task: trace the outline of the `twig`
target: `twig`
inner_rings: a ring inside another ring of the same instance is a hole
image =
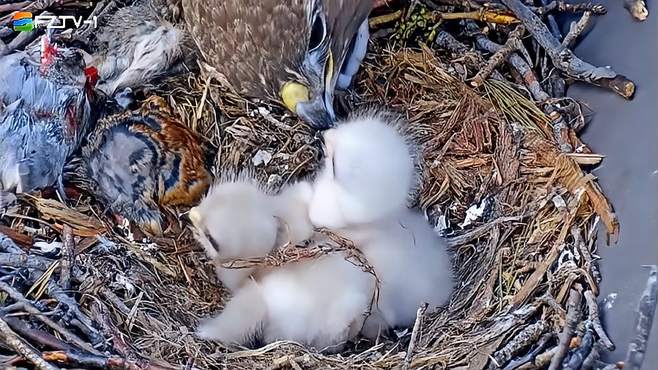
[[[655,313],[658,299],[658,266],[649,266],[650,272],[645,289],[640,300],[637,313],[635,335],[629,344],[624,367],[633,370],[640,370],[644,361],[644,357],[647,347]]]
[[[75,260],[75,247],[76,249],[72,228],[68,225],[64,223],[63,230],[63,240],[62,257],[60,261],[60,270],[61,268],[59,283],[63,290],[69,290],[71,286],[71,275]]]
[[[561,368],[562,361],[568,352],[569,350],[569,345],[580,319],[581,313],[580,308],[582,296],[576,289],[571,289],[568,301],[567,302],[567,319],[562,331],[559,335],[559,343],[557,347],[557,351],[551,360],[548,370],[557,370]]]
[[[438,32],[437,36],[435,39],[435,45],[442,49],[448,50],[457,56],[465,62],[465,64],[475,70],[479,70],[487,63],[479,52],[470,49],[464,44],[456,39],[446,31],[443,30]],[[494,70],[491,74],[491,78],[498,80],[504,81],[506,80],[498,71]]]
[[[593,369],[596,363],[601,357],[601,351],[602,345],[599,340],[598,342],[594,343],[591,350],[589,354],[584,360],[582,364],[582,369],[585,370],[589,370]]]
[[[11,327],[10,328],[32,343],[36,343],[56,350],[72,350],[73,347],[63,342],[56,337],[46,332],[28,327],[24,322],[15,318],[5,316],[1,318]]]
[[[545,321],[540,321],[527,326],[507,342],[507,344],[493,355],[493,361],[489,365],[488,369],[492,370],[496,368],[500,368],[502,365],[507,363],[522,350],[536,343],[546,329]]]
[[[526,370],[543,369],[550,363],[552,359],[558,351],[558,347],[554,347],[536,356],[532,362],[519,366],[516,370]]]
[[[517,15],[527,29],[547,52],[556,67],[575,79],[581,80],[594,85],[611,89],[626,99],[631,99],[635,91],[635,85],[631,80],[607,67],[596,67],[580,59],[570,50],[564,47],[549,31],[541,19],[519,0],[501,0],[505,5]]]
[[[36,366],[39,370],[57,370],[58,368],[50,364],[41,358],[38,353],[26,343],[21,340],[18,336],[1,317],[0,319],[0,338],[8,345],[25,358]]]
[[[48,352],[44,352],[42,356],[45,360],[59,363],[68,367],[74,367],[97,368],[111,370],[171,370],[176,368],[170,367],[166,367],[152,364],[142,361],[136,361],[113,356],[106,356],[94,355],[73,351],[52,351]]]
[[[482,22],[500,24],[505,25],[509,25],[519,23],[519,20],[515,17],[497,12],[493,12],[489,10],[483,8],[478,11],[468,12],[440,13],[440,18],[444,20],[454,20],[469,19],[476,20]]]
[[[584,295],[588,309],[588,319],[597,335],[600,339],[604,347],[609,351],[614,351],[615,347],[614,343],[610,340],[601,323],[600,318],[598,307],[595,296],[591,290],[584,291]]]
[[[0,289],[9,295],[9,297],[21,305],[21,308],[25,311],[35,316],[46,325],[60,334],[67,340],[77,346],[88,351],[96,353],[96,350],[77,336],[59,324],[55,322],[46,316],[29,301],[19,292],[9,285],[4,282],[0,281]]]
[[[588,327],[585,332],[580,342],[580,345],[569,353],[569,355],[562,365],[562,369],[567,370],[577,370],[581,369],[584,362],[591,352],[593,348],[594,344],[594,338],[592,329]]]
[[[476,75],[471,82],[471,86],[477,87],[481,86],[484,81],[494,70],[496,68],[506,60],[507,60],[512,53],[523,48],[521,40],[526,30],[522,26],[518,26],[510,33],[506,42],[506,43],[493,54],[487,63]]]
[[[535,348],[528,353],[522,357],[511,361],[503,370],[514,370],[519,368],[525,365],[533,364],[536,358],[541,351],[545,348],[549,341],[551,341],[554,336],[552,333],[547,333],[542,336],[539,340]]]
[[[561,0],[557,0],[549,3],[544,6],[536,8],[530,8],[534,11],[540,16],[555,11],[564,13],[565,12],[575,13],[584,12],[591,12],[597,15],[602,15],[607,13],[607,10],[604,5],[590,2],[576,3],[575,4],[566,2]]]
[[[572,48],[575,42],[579,36],[590,26],[591,22],[591,17],[592,13],[590,11],[586,11],[578,21],[570,23],[570,29],[569,31],[562,41],[562,45],[567,48]]]
[[[544,91],[539,82],[535,73],[530,66],[521,56],[516,53],[512,53],[509,57],[508,60],[514,69],[518,71],[527,87],[534,99],[540,102],[548,101],[551,97]],[[475,37],[477,46],[481,49],[491,53],[495,53],[502,48],[502,45],[496,43],[488,39],[480,30],[478,25],[472,21],[467,21],[466,24],[468,32]]]
[[[415,348],[417,344],[422,326],[424,316],[428,306],[426,302],[418,308],[416,317],[412,331],[410,342],[408,346],[407,351],[402,368],[404,370],[409,369]]]
[[[527,214],[522,216],[518,216],[502,217],[495,220],[486,224],[479,226],[461,235],[449,238],[446,241],[448,246],[451,247],[462,245],[485,235],[494,227],[503,223],[510,222],[517,222],[521,221],[527,217]]]

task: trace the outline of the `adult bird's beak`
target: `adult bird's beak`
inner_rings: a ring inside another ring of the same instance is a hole
[[[332,99],[328,98],[324,92],[313,94],[312,98],[308,87],[297,82],[288,82],[282,88],[280,94],[285,106],[291,111],[310,124],[314,129],[323,130],[333,127],[335,120],[335,116],[332,105]]]

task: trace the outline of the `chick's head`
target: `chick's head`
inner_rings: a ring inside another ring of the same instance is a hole
[[[217,184],[209,190],[207,195],[198,206],[191,210],[189,216],[194,225],[197,237],[211,259],[258,257],[266,255],[275,247],[279,225],[275,213],[271,197],[265,193],[255,184],[245,181],[236,181]]]
[[[385,115],[371,114],[358,117],[346,122],[334,129],[326,131],[324,135],[325,149],[324,167],[315,182],[313,198],[310,207],[310,217],[315,226],[339,228],[355,224],[368,223],[385,217],[405,207],[416,181],[416,173],[414,149],[396,127],[398,121]]]

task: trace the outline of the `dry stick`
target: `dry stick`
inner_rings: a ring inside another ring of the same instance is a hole
[[[516,370],[527,370],[542,369],[546,367],[550,362],[557,352],[559,347],[553,347],[547,351],[536,356],[534,360],[530,363],[527,363],[518,367]]]
[[[547,333],[542,336],[537,343],[534,349],[533,349],[525,355],[519,358],[512,360],[503,370],[514,370],[519,368],[525,365],[533,364],[536,358],[541,351],[545,348],[549,341],[553,339],[554,335],[551,333]]]
[[[546,14],[546,18],[549,29],[550,30],[552,35],[559,40],[562,39],[562,36],[560,28],[553,14]],[[549,4],[548,0],[540,0],[540,4],[542,5],[542,9],[552,4],[553,3]]]
[[[60,267],[61,269],[59,283],[63,290],[69,290],[71,287],[71,275],[75,260],[75,247],[76,249],[72,228],[68,225],[64,223],[63,230],[63,240],[62,257],[60,261]]]
[[[582,364],[582,370],[589,370],[593,368],[599,360],[601,356],[601,351],[602,345],[599,340],[599,342],[594,343],[591,350],[589,354],[584,360]]]
[[[598,336],[600,340],[602,345],[609,351],[614,351],[615,347],[614,343],[610,340],[601,323],[600,318],[598,307],[595,296],[591,290],[584,291],[584,295],[588,309],[588,319],[591,323],[592,327]]]
[[[418,308],[411,336],[407,351],[402,368],[404,370],[408,370],[410,365],[413,357],[413,353],[417,344],[422,326],[423,319],[428,306],[426,302]]]
[[[594,334],[591,328],[588,326],[582,338],[578,347],[571,351],[568,358],[563,362],[562,367],[563,370],[577,370],[581,369],[584,362],[591,352],[595,344],[594,339]]]
[[[36,366],[39,370],[57,370],[58,368],[45,361],[26,343],[21,340],[18,336],[1,317],[0,319],[0,338],[8,345],[25,358]]]
[[[71,323],[85,333],[94,344],[101,343],[103,338],[94,327],[92,320],[87,316],[81,312],[77,303],[73,298],[69,297],[61,287],[51,279],[47,285],[47,291],[50,296],[65,304],[68,310],[75,318]],[[47,263],[48,259],[35,256],[29,256],[19,248],[10,239],[6,238],[2,241],[2,249],[6,248],[9,250],[20,251],[18,256],[0,253],[0,260],[3,258],[8,258],[7,263],[16,263],[16,257],[28,264],[33,264],[33,268],[44,271],[49,267],[50,263]],[[82,274],[73,267],[72,272],[74,277]],[[33,279],[30,283],[34,283]],[[21,267],[20,265],[15,267]]]
[[[473,69],[478,70],[487,63],[480,53],[475,51],[470,50],[467,46],[456,39],[449,33],[442,30],[437,35],[435,39],[435,43],[439,48],[446,49],[453,53],[459,55],[464,60],[467,65]],[[496,69],[491,74],[491,78],[502,81],[507,81]]]
[[[590,26],[592,18],[592,12],[586,11],[578,21],[570,23],[570,29],[568,33],[562,41],[562,45],[567,48],[573,47],[575,42],[580,35]]]
[[[649,266],[650,272],[645,289],[640,300],[637,314],[635,334],[634,338],[630,341],[625,361],[624,369],[641,370],[652,326],[658,300],[658,266]]]
[[[510,33],[505,44],[494,53],[486,64],[476,75],[471,82],[472,86],[477,87],[481,86],[487,78],[494,70],[496,68],[506,60],[507,60],[512,53],[523,48],[521,40],[525,31],[524,26],[519,26]]]
[[[589,246],[586,246],[582,237],[580,230],[578,226],[575,226],[571,228],[571,233],[574,239],[574,244],[578,249],[583,257],[584,262],[583,266],[586,271],[590,274],[592,279],[598,284],[601,282],[601,277],[594,260],[591,251],[591,247],[594,241],[593,236],[589,237],[590,242]],[[595,285],[590,287],[594,296],[598,296],[599,292],[599,287]]]
[[[0,253],[0,265],[5,266],[19,268],[25,268],[42,271],[46,271],[52,263],[52,261],[50,261],[46,258],[37,256],[28,255],[23,252],[19,253]]]
[[[141,361],[136,361],[113,356],[106,356],[85,354],[73,351],[52,351],[48,352],[44,352],[42,356],[45,360],[59,363],[68,367],[73,367],[96,368],[112,370],[171,370],[176,368],[170,367],[166,367],[152,364]]]
[[[22,32],[11,41],[4,50],[0,50],[0,57],[8,54],[18,49],[22,49],[36,39],[38,32],[33,30],[32,32]]]
[[[568,352],[570,343],[580,319],[581,313],[580,308],[582,296],[576,289],[571,289],[568,301],[567,302],[567,319],[562,331],[559,335],[559,343],[557,347],[557,351],[551,360],[548,370],[557,370],[561,368],[562,361]]]
[[[536,343],[546,329],[546,325],[544,321],[540,321],[527,326],[517,334],[502,348],[493,354],[493,361],[490,362],[488,369],[493,370],[501,367],[502,365],[507,363],[524,349]]]
[[[542,88],[534,72],[530,66],[521,56],[516,53],[512,53],[508,59],[513,68],[517,70],[522,77],[527,87],[534,99],[540,102],[545,102],[551,98]],[[488,39],[480,30],[478,25],[472,21],[467,21],[466,23],[469,33],[473,34],[476,41],[477,47],[490,53],[494,53],[501,49],[502,45],[496,43]]]
[[[44,331],[31,328],[22,321],[16,318],[4,316],[2,318],[10,327],[13,330],[23,338],[28,341],[49,347],[50,349],[61,350],[72,350],[74,348],[68,344],[63,342],[53,335]]]
[[[572,77],[589,83],[595,85],[611,89],[626,99],[631,99],[635,91],[635,85],[631,80],[607,67],[596,67],[580,59],[570,50],[566,48],[555,38],[550,33],[546,26],[537,15],[519,0],[501,0],[522,22],[526,28],[534,37],[537,41],[547,52],[556,67]]]
[[[586,2],[573,4],[563,1],[559,0],[551,2],[544,6],[535,8],[530,7],[534,12],[541,16],[546,14],[550,12],[557,11],[563,13],[568,12],[572,13],[587,12],[591,12],[597,15],[602,15],[607,13],[607,10],[604,5],[590,2]]]
[[[23,310],[36,317],[46,325],[60,334],[67,340],[77,346],[93,353],[98,353],[94,348],[64,327],[47,317],[18,291],[4,282],[0,281],[0,289],[9,295],[9,297],[21,305]]]

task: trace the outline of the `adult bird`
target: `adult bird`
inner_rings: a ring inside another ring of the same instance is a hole
[[[283,102],[286,107],[315,128],[324,129],[331,127],[335,119],[333,101],[335,89],[346,89],[365,55],[368,38],[368,28],[367,17],[373,6],[373,0],[183,0],[183,18],[205,61],[204,69],[206,73],[218,72],[241,94],[265,100]]]

